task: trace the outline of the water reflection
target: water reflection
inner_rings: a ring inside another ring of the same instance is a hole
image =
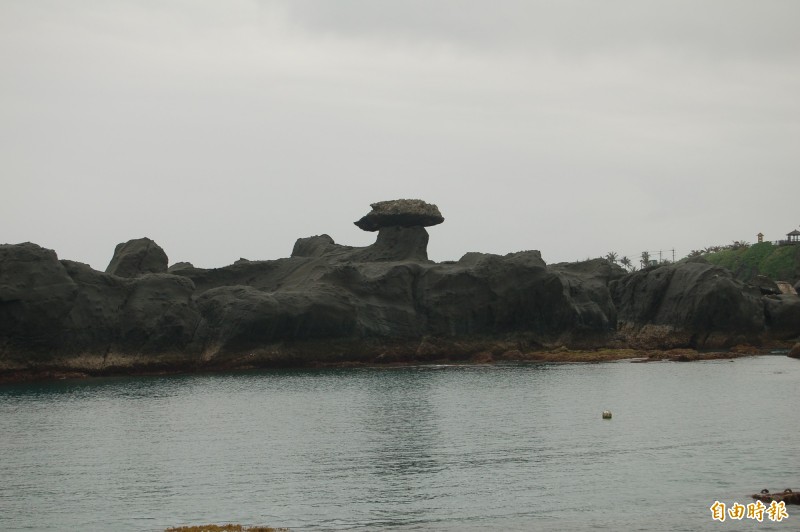
[[[364,382],[364,399],[357,418],[365,437],[364,446],[358,459],[366,475],[361,496],[367,514],[362,517],[366,522],[379,523],[386,526],[412,522],[420,519],[430,510],[435,494],[436,475],[443,468],[437,457],[437,450],[441,445],[439,438],[439,415],[431,397],[435,386],[436,373],[415,368],[403,368],[374,372]]]
[[[419,473],[434,471],[441,467],[434,457],[439,431],[437,410],[431,400],[432,382],[435,378],[435,372],[420,370],[400,370],[379,378],[369,379],[366,384],[366,402],[362,422],[369,433],[372,444],[368,457],[375,462],[377,476],[409,477]]]
[[[244,375],[84,381],[0,387],[0,530],[162,530],[169,525],[226,521],[287,526],[297,530],[378,529],[464,530],[593,529],[701,530],[711,528],[707,506],[715,499],[730,502],[762,487],[784,488],[800,475],[796,439],[800,413],[791,401],[771,402],[768,415],[763,409],[763,397],[794,397],[800,380],[800,364],[784,356],[691,364],[625,364],[374,369],[280,372]],[[776,459],[756,458],[767,440]],[[605,407],[615,412],[612,422],[599,419]]]

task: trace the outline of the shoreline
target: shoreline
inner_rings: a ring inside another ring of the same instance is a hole
[[[736,281],[728,271],[696,260],[628,272],[605,259],[547,265],[536,249],[500,255],[470,252],[457,261],[436,263],[427,259],[428,233],[414,216],[400,225],[379,226],[376,242],[366,247],[344,246],[325,234],[298,239],[290,257],[265,261],[240,260],[229,266],[212,269],[196,268],[185,262],[168,266],[167,253],[149,238],[135,239],[118,245],[106,273],[70,260],[59,260],[55,252],[31,243],[0,245],[0,260],[4,274],[0,295],[0,383],[116,375],[160,375],[294,367],[384,366],[391,364],[527,362],[582,363],[630,359],[636,362],[661,360],[690,361],[765,353],[800,340],[800,297],[764,296],[758,288]],[[400,209],[422,206],[414,199],[387,203]]]
[[[518,350],[511,350],[496,354],[486,351],[463,357],[412,357],[382,361],[380,356],[367,360],[341,360],[335,361],[309,360],[292,363],[285,361],[269,364],[232,363],[214,366],[194,365],[177,365],[166,367],[123,367],[100,369],[82,369],[71,367],[21,368],[0,373],[0,386],[9,384],[112,377],[155,377],[179,375],[211,375],[215,374],[286,369],[310,370],[317,369],[372,368],[376,369],[434,365],[459,365],[468,366],[489,365],[502,363],[561,364],[596,363],[628,361],[632,363],[667,362],[691,362],[709,360],[732,360],[738,358],[757,356],[787,356],[791,346],[776,345],[768,347],[742,345],[726,350],[700,351],[688,348],[664,349],[634,349],[630,348],[614,349],[609,348],[572,350],[565,348],[524,353]]]

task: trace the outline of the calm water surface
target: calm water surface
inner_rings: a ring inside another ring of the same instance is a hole
[[[172,525],[235,522],[308,530],[800,530],[800,507],[788,506],[790,518],[781,522],[713,522],[708,508],[714,501],[750,503],[747,495],[763,488],[800,488],[800,362],[780,355],[730,361],[537,365],[451,366],[275,372],[252,374],[87,380],[0,386],[0,530],[161,530]],[[613,420],[601,420],[603,409],[613,410]]]

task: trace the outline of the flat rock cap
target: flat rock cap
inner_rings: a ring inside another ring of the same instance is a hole
[[[444,220],[437,206],[417,199],[400,199],[396,200],[384,201],[371,204],[372,211],[353,224],[364,230],[374,232],[384,227],[399,226],[399,227],[430,226],[441,224]]]

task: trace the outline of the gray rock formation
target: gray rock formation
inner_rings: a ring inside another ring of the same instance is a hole
[[[331,254],[338,250],[346,250],[352,248],[337,245],[329,235],[325,234],[321,235],[297,239],[290,257],[319,257],[326,254]]]
[[[375,210],[389,216],[368,222],[379,230],[375,244],[364,247],[339,246],[328,234],[298,239],[289,258],[266,261],[240,260],[224,268],[202,269],[183,262],[166,271],[167,255],[149,238],[118,245],[107,274],[83,264],[58,258],[54,252],[30,243],[0,246],[0,372],[65,368],[96,372],[267,366],[340,361],[428,360],[437,357],[470,358],[470,345],[512,345],[513,351],[558,346],[581,347],[616,346],[653,348],[730,346],[747,342],[756,346],[762,337],[783,340],[800,336],[800,299],[796,296],[761,296],[758,288],[740,283],[728,271],[703,262],[681,263],[629,273],[603,259],[547,266],[537,250],[503,255],[468,253],[456,262],[436,263],[427,260],[424,205],[415,217],[395,206]]]
[[[168,269],[168,257],[162,248],[149,238],[139,238],[117,245],[110,263],[106,269],[106,273],[123,277],[134,277],[148,273],[166,273]]]
[[[776,295],[782,293],[779,287],[776,282],[769,278],[765,276],[761,275],[757,275],[751,280],[749,284],[753,285],[759,289],[762,295]]]
[[[800,339],[800,296],[792,294],[782,294],[780,295],[768,296],[764,298],[765,315],[767,328],[771,334],[771,336],[781,340]]]
[[[423,227],[389,228],[394,246],[390,248],[380,235],[376,243],[365,248],[343,248],[326,238],[302,239],[295,248],[296,254],[310,244],[309,256],[208,270],[182,270],[175,273],[191,278],[197,287],[196,301],[203,319],[198,331],[208,358],[224,358],[280,342],[309,340],[390,341],[419,341],[425,337],[448,338],[490,337],[521,334],[533,345],[593,342],[608,336],[615,328],[611,296],[600,280],[585,281],[586,287],[559,273],[549,271],[536,250],[501,256],[471,252],[454,264],[435,264],[413,254],[424,251],[419,242]],[[314,243],[323,245],[329,252],[321,253]],[[601,280],[606,271],[596,274]]]
[[[168,267],[167,273],[170,273],[177,270],[189,268],[194,268],[193,264],[189,262],[178,262]]]
[[[596,259],[582,262],[557,264],[550,267],[552,271],[558,272],[569,291],[569,295],[574,301],[580,316],[578,326],[584,326],[589,323],[602,330],[615,331],[617,322],[617,312],[609,288],[610,283],[625,276],[627,272],[622,268],[604,259]]]
[[[76,351],[93,351],[100,347],[103,352],[128,353],[159,353],[172,350],[181,351],[189,346],[200,318],[193,300],[195,286],[188,278],[167,274],[147,274],[131,279],[98,272],[83,264],[70,261],[61,261],[67,272],[78,287],[78,293],[70,315],[64,323],[60,349]]]
[[[192,298],[195,288],[190,279],[166,274],[148,274],[133,278],[126,278],[97,271],[82,263],[58,259],[54,252],[30,243],[0,246],[0,358],[12,366],[27,363],[37,365],[49,360],[61,360],[89,355],[93,365],[101,366],[107,363],[109,353],[135,356],[148,353],[159,356],[169,352],[180,353],[190,358],[187,351],[200,319]],[[152,365],[159,365],[155,358]]]
[[[444,220],[437,206],[420,200],[412,199],[397,199],[399,200],[384,201],[371,204],[372,210],[354,224],[365,231],[376,231],[382,228],[397,226],[402,227],[410,227],[419,226],[426,227],[441,224]]]
[[[32,350],[46,349],[58,345],[64,323],[71,312],[78,294],[79,288],[59,261],[55,252],[31,243],[0,246],[0,359],[3,351]]]
[[[788,357],[796,358],[800,359],[800,342],[796,343],[795,343],[788,353]]]
[[[349,259],[357,262],[396,261],[427,261],[427,247],[429,236],[426,230],[420,226],[405,227],[401,226],[389,226],[380,228],[375,244],[349,254]]]
[[[725,347],[748,342],[756,343],[765,326],[764,308],[759,290],[736,280],[729,270],[697,262],[686,262],[641,270],[611,283],[621,329],[628,334],[632,344],[640,341],[665,347],[681,347],[688,346],[702,348]]]

